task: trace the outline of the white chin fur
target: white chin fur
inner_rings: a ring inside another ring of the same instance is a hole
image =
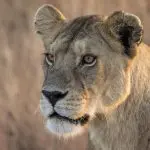
[[[76,125],[66,121],[55,118],[51,118],[53,119],[48,119],[46,123],[46,128],[47,126],[48,130],[54,134],[58,135],[59,136],[67,137],[70,136],[74,136],[78,134],[81,134],[83,130],[83,127],[79,125]]]

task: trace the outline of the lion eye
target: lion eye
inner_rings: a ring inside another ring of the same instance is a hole
[[[96,56],[95,56],[88,54],[89,55],[85,55],[82,60],[82,63],[85,64],[90,65],[90,66],[95,64],[96,60]]]
[[[45,55],[46,63],[51,66],[53,65],[54,61],[54,55],[47,53]]]

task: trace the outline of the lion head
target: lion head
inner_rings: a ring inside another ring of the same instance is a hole
[[[35,27],[36,31],[41,37],[43,41],[45,49],[45,55],[43,68],[44,72],[44,80],[41,92],[41,97],[40,104],[42,113],[46,119],[46,127],[53,133],[64,136],[67,135],[73,135],[79,133],[81,133],[97,114],[107,114],[124,102],[130,93],[131,86],[130,85],[130,76],[132,63],[137,52],[136,47],[140,44],[143,30],[139,18],[134,15],[119,11],[114,13],[108,17],[101,17],[97,15],[85,16],[79,17],[72,20],[67,20],[57,9],[50,5],[45,5],[39,8],[35,16]]]

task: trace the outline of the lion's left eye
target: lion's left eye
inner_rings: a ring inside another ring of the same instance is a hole
[[[82,64],[85,64],[90,65],[90,66],[95,64],[96,62],[96,56],[94,56],[90,54],[86,55],[82,58]]]
[[[46,63],[51,66],[53,65],[54,61],[54,55],[47,53],[45,55]]]

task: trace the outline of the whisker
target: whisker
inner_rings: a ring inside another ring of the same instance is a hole
[[[36,109],[33,114],[36,115],[38,111],[39,113],[40,111],[39,112],[40,108],[40,105],[39,103]]]

